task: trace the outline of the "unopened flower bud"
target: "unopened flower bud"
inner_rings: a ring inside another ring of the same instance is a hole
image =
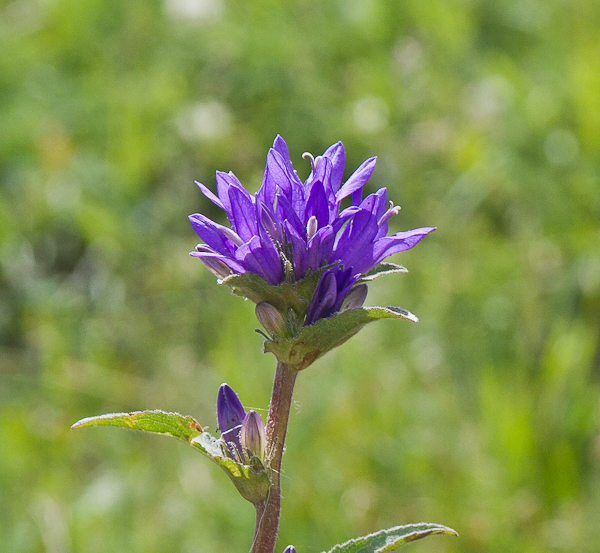
[[[288,545],[285,549],[283,553],[297,553],[296,549],[294,546],[290,545]]]
[[[283,316],[275,307],[268,303],[264,302],[259,302],[256,306],[255,310],[256,316],[262,325],[272,336],[279,337],[284,337],[287,333],[287,327],[286,322]]]
[[[350,290],[343,301],[341,306],[340,311],[344,311],[348,310],[362,307],[367,296],[368,288],[366,284],[362,283],[355,286]]]
[[[238,397],[231,387],[224,383],[220,386],[217,401],[217,418],[220,431],[223,439],[232,454],[235,455],[234,447],[239,455],[242,451],[240,439],[241,426],[246,414],[244,409]]]
[[[243,421],[240,435],[241,443],[244,451],[248,450],[253,455],[262,460],[264,459],[265,440],[266,442],[264,424],[259,414],[255,410],[250,410],[246,415]]]

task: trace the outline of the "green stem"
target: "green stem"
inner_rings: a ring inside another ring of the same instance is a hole
[[[257,515],[255,533],[251,553],[274,553],[279,523],[281,494],[280,479],[281,466],[292,398],[297,372],[288,365],[278,362],[274,382],[266,428],[266,454],[268,459],[269,475],[271,484],[266,502],[255,506]]]

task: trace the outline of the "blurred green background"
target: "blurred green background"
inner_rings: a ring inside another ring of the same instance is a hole
[[[263,355],[252,305],[216,286],[214,277],[187,253],[198,242],[186,219],[193,212],[222,217],[192,182],[197,179],[214,189],[216,169],[234,172],[253,192],[259,186],[268,148],[278,132],[288,141],[297,171],[304,178],[310,169],[301,152],[319,153],[336,140],[344,141],[348,156],[346,177],[371,154],[380,156],[368,191],[384,186],[403,209],[391,226],[395,231],[436,224],[438,230],[415,249],[392,258],[411,271],[373,282],[367,304],[399,305],[419,315],[420,324],[384,321],[373,325],[305,371],[299,379],[284,464],[283,517],[278,550],[293,542],[301,553],[317,553],[349,538],[401,523],[431,521],[456,527],[461,538],[436,537],[407,546],[414,552],[600,552],[600,6],[596,0],[295,0],[0,0],[0,552],[5,553],[184,553],[248,551],[255,516],[222,472],[191,449],[172,440],[111,429],[68,430],[78,418],[106,412],[158,408],[190,414],[213,429],[217,385],[228,381],[247,407],[267,408],[275,360]]]

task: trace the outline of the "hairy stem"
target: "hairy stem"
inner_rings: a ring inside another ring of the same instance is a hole
[[[292,398],[297,372],[287,365],[278,362],[273,388],[266,427],[266,453],[269,459],[269,475],[271,483],[269,494],[265,502],[256,506],[257,516],[255,534],[252,546],[251,553],[274,553],[280,514],[280,501],[281,497],[280,476],[281,466]]]

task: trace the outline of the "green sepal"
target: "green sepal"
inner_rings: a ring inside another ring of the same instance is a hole
[[[281,362],[291,366],[296,370],[301,370],[307,367],[319,357],[348,340],[368,323],[384,318],[405,319],[417,322],[418,318],[406,310],[396,307],[363,307],[336,313],[328,318],[319,320],[312,325],[303,327],[299,333],[293,338],[277,340],[266,340],[263,347],[265,353],[270,351]]]
[[[440,534],[459,536],[456,531],[448,527],[436,524],[428,523],[419,523],[393,527],[386,530],[382,530],[362,537],[353,539],[341,544],[335,546],[327,553],[382,553],[392,551],[405,544],[431,535]]]
[[[159,410],[151,410],[126,413],[114,413],[85,418],[72,425],[72,429],[84,427],[99,426],[112,426],[167,435],[174,437],[193,447],[201,452],[225,471],[243,497],[247,500],[255,504],[263,502],[268,494],[270,483],[266,470],[258,458],[253,458],[250,465],[245,465],[237,462],[226,455],[222,441],[212,436],[192,417],[170,412],[166,412]]]
[[[366,282],[371,281],[380,276],[389,274],[402,273],[407,273],[408,271],[405,267],[393,263],[385,262],[378,265],[370,271],[364,274],[358,281]]]
[[[303,318],[313,297],[318,284],[323,273],[329,266],[321,268],[295,283],[285,282],[278,286],[273,286],[257,275],[252,273],[236,274],[228,276],[223,279],[217,280],[219,284],[230,286],[234,294],[249,299],[255,303],[266,302],[278,309],[282,313],[287,313],[291,308]]]

